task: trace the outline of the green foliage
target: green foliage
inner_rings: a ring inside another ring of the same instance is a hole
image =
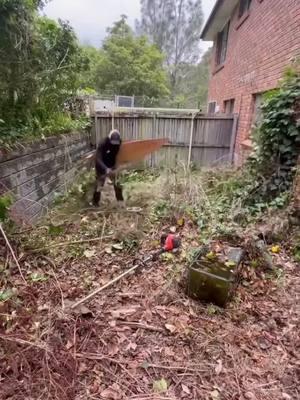
[[[102,62],[103,62],[104,56],[102,49],[97,49],[91,46],[83,46],[82,51],[84,56],[88,61],[88,69],[81,72],[80,77],[80,81],[81,91],[82,91],[88,94],[94,94],[98,90],[102,90],[102,80],[100,71]]]
[[[180,105],[184,108],[199,108],[206,105],[207,101],[210,63],[212,52],[210,48],[203,56],[201,60],[198,64],[183,64],[180,68],[180,77],[178,80],[178,84],[176,88],[176,93],[181,95],[182,100]]]
[[[166,380],[163,377],[162,379],[154,381],[153,384],[153,391],[157,393],[162,393],[167,392],[168,388],[168,384]]]
[[[8,300],[13,297],[14,293],[12,290],[8,289],[9,290],[1,290],[0,293],[0,302],[4,302]]]
[[[159,177],[159,170],[156,170],[147,168],[145,171],[124,171],[121,176],[120,178],[122,183],[126,184],[127,183],[149,182],[152,182]]]
[[[137,29],[138,33],[146,34],[158,47],[166,56],[166,63],[170,79],[173,99],[176,95],[177,87],[179,82],[182,77],[182,65],[187,64],[194,64],[199,60],[200,50],[199,45],[203,19],[202,4],[202,0],[177,0],[173,1],[165,0],[141,0],[141,21],[137,23]]]
[[[37,272],[30,274],[29,279],[30,277],[31,282],[36,283],[44,282],[48,280],[48,279],[49,278],[44,275]]]
[[[50,224],[48,228],[48,234],[53,237],[57,236],[61,236],[59,235],[63,234],[65,229],[63,225],[58,225]]]
[[[55,133],[52,129],[58,122],[59,130],[69,131],[70,125],[70,117],[62,115],[64,104],[67,98],[75,94],[80,84],[78,77],[81,70],[87,67],[88,60],[82,53],[73,30],[68,24],[62,21],[57,22],[38,15],[38,8],[42,7],[42,2],[33,0],[21,1],[16,0],[10,1],[0,0],[0,7],[0,77],[0,145],[16,141],[23,137],[34,137],[42,134]]]
[[[4,222],[8,217],[9,208],[12,204],[12,197],[8,195],[2,195],[4,196],[0,196],[0,222]]]
[[[154,221],[159,221],[164,218],[165,218],[170,215],[170,203],[166,200],[161,200],[157,202],[156,202],[153,208],[152,215],[153,222]]]
[[[126,22],[126,17],[123,16],[121,20],[115,23],[112,28],[108,30],[109,35],[104,42],[102,53],[103,59],[98,63],[97,70],[98,77],[97,86],[98,91],[104,91],[126,95],[147,96],[154,99],[162,97],[168,94],[167,81],[163,68],[163,57],[155,45],[151,45],[145,36],[135,37],[131,29]]]
[[[286,78],[279,89],[269,92],[265,97],[264,102],[261,108],[263,116],[262,122],[260,126],[253,137],[255,144],[255,151],[248,161],[248,167],[253,177],[252,182],[247,198],[247,203],[271,201],[289,190],[292,184],[295,172],[295,168],[300,151],[300,139],[299,118],[300,102],[299,104],[300,92],[300,77],[299,73],[289,71]],[[284,204],[283,200],[285,196],[283,194],[282,204]]]

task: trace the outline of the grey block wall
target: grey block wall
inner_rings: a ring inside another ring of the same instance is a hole
[[[11,216],[19,222],[34,223],[46,211],[57,192],[63,191],[70,186],[76,175],[82,166],[82,156],[92,150],[91,138],[89,133],[73,133],[54,137],[50,137],[45,140],[19,147],[11,151],[6,151],[0,150],[0,195],[10,192],[15,200],[15,202],[11,208]]]

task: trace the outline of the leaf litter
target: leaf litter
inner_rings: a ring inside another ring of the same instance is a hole
[[[9,263],[3,240],[0,241],[1,261],[8,273],[1,275],[1,293],[12,293],[0,300],[1,329],[0,334],[0,398],[4,400],[35,399],[83,400],[90,399],[170,400],[189,399],[244,399],[273,400],[299,398],[300,377],[299,370],[300,329],[299,322],[300,271],[280,246],[280,252],[273,252],[277,263],[283,266],[284,280],[269,279],[259,268],[248,270],[244,277],[247,286],[240,285],[235,298],[225,310],[195,302],[186,296],[180,283],[187,260],[185,255],[197,240],[198,230],[187,217],[175,216],[183,243],[182,254],[157,260],[98,295],[72,313],[68,312],[69,305],[123,272],[156,248],[160,233],[166,228],[164,220],[145,225],[145,215],[113,209],[108,205],[100,212],[89,210],[65,216],[64,230],[45,227],[44,237],[38,229],[26,238],[20,238],[14,244],[22,255],[23,265],[30,265],[27,276],[44,277],[48,279],[28,279],[27,286],[22,282],[15,267]],[[45,248],[60,241],[73,243],[97,238],[98,242],[85,242],[56,247]],[[25,251],[27,247],[45,247],[39,254]],[[128,239],[138,241],[135,251],[125,244]],[[60,210],[52,210],[56,219],[61,220]]]

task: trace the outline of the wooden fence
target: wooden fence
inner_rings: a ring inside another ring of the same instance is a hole
[[[168,137],[171,142],[158,152],[153,154],[148,158],[147,163],[149,166],[156,167],[163,165],[169,167],[181,163],[188,165],[192,163],[197,166],[211,166],[222,165],[232,163],[234,155],[234,149],[236,136],[237,120],[237,115],[224,115],[220,114],[216,115],[201,114],[194,110],[125,109],[118,109],[113,112],[99,112],[94,115],[95,140],[97,144],[101,139],[107,135],[112,128],[118,129],[121,133],[123,139],[128,140],[147,139]]]

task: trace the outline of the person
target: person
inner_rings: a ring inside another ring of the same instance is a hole
[[[107,178],[110,178],[113,184],[114,188],[115,194],[117,201],[124,202],[122,187],[118,181],[115,171],[116,167],[117,156],[119,152],[122,142],[120,132],[114,128],[109,134],[98,146],[96,152],[95,170],[96,174],[96,181],[94,193],[93,198],[93,205],[97,207],[99,205],[101,197],[101,192]]]

